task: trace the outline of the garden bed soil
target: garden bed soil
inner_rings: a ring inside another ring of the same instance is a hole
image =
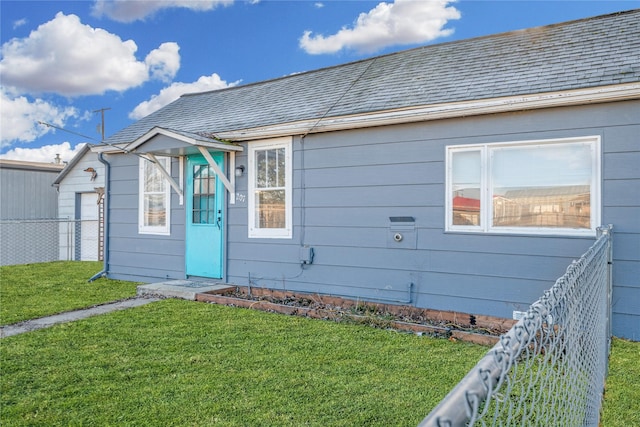
[[[196,294],[197,301],[262,310],[270,312],[343,322],[366,324],[380,328],[391,329],[425,335],[442,337],[454,340],[462,340],[492,347],[498,340],[499,335],[511,328],[515,321],[508,319],[455,312],[425,309],[408,306],[370,302],[326,295],[301,293],[260,288],[237,287],[230,291]]]

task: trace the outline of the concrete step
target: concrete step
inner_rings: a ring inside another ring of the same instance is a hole
[[[185,280],[170,280],[168,281],[141,285],[137,287],[137,294],[140,296],[152,296],[183,299],[188,300],[196,300],[197,294],[208,293],[222,293],[235,289],[234,285],[219,282],[210,280],[199,280],[187,279]]]

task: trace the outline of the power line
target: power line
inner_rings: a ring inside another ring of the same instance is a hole
[[[149,158],[137,153],[130,151],[123,147],[117,147],[113,144],[108,143],[104,141],[104,111],[111,109],[109,108],[102,108],[93,112],[101,112],[102,116],[102,122],[101,127],[103,140],[101,141],[89,136],[85,135],[48,123],[42,121],[38,121],[39,124],[66,132],[79,136],[90,139],[99,143],[99,144],[117,148],[118,149],[123,151],[124,153],[131,154],[144,159],[152,163],[157,163],[157,162]]]

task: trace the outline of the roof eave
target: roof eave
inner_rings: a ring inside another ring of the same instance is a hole
[[[182,142],[195,146],[201,146],[205,148],[223,151],[243,151],[243,147],[235,144],[204,136],[188,133],[194,136],[185,135],[188,132],[182,132],[156,126],[126,146],[126,151],[134,151],[151,139],[158,135],[163,135]]]
[[[108,144],[102,143],[100,144],[94,145],[91,147],[91,151],[97,153],[104,153],[108,154],[119,153],[124,153],[125,151],[126,143],[114,144]]]
[[[103,144],[92,147],[92,151],[99,153],[113,154],[134,152],[144,144],[157,135],[164,135],[177,140],[191,145],[194,147],[201,146],[211,150],[240,152],[243,151],[243,147],[234,143],[198,135],[190,136],[185,135],[187,132],[174,131],[174,130],[156,126],[129,143],[109,144]]]
[[[636,99],[640,99],[640,82],[561,91],[521,95],[428,105],[342,116],[326,117],[321,119],[315,118],[306,120],[238,130],[216,132],[217,137],[227,140],[243,141],[267,138],[315,133],[416,122],[442,119],[527,110],[601,103]]]

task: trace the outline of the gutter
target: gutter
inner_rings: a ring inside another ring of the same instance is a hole
[[[462,117],[557,107],[561,107],[640,99],[640,82],[551,92],[519,95],[417,106],[342,116],[330,116],[305,120],[246,129],[215,132],[219,139],[238,141],[325,132],[426,121]]]
[[[105,165],[105,178],[104,189],[105,187],[104,196],[104,213],[103,217],[104,223],[104,245],[103,249],[104,259],[104,265],[103,269],[88,280],[89,283],[101,277],[106,277],[108,272],[109,262],[109,205],[110,183],[110,164],[103,156],[103,152],[98,152],[98,160]]]

